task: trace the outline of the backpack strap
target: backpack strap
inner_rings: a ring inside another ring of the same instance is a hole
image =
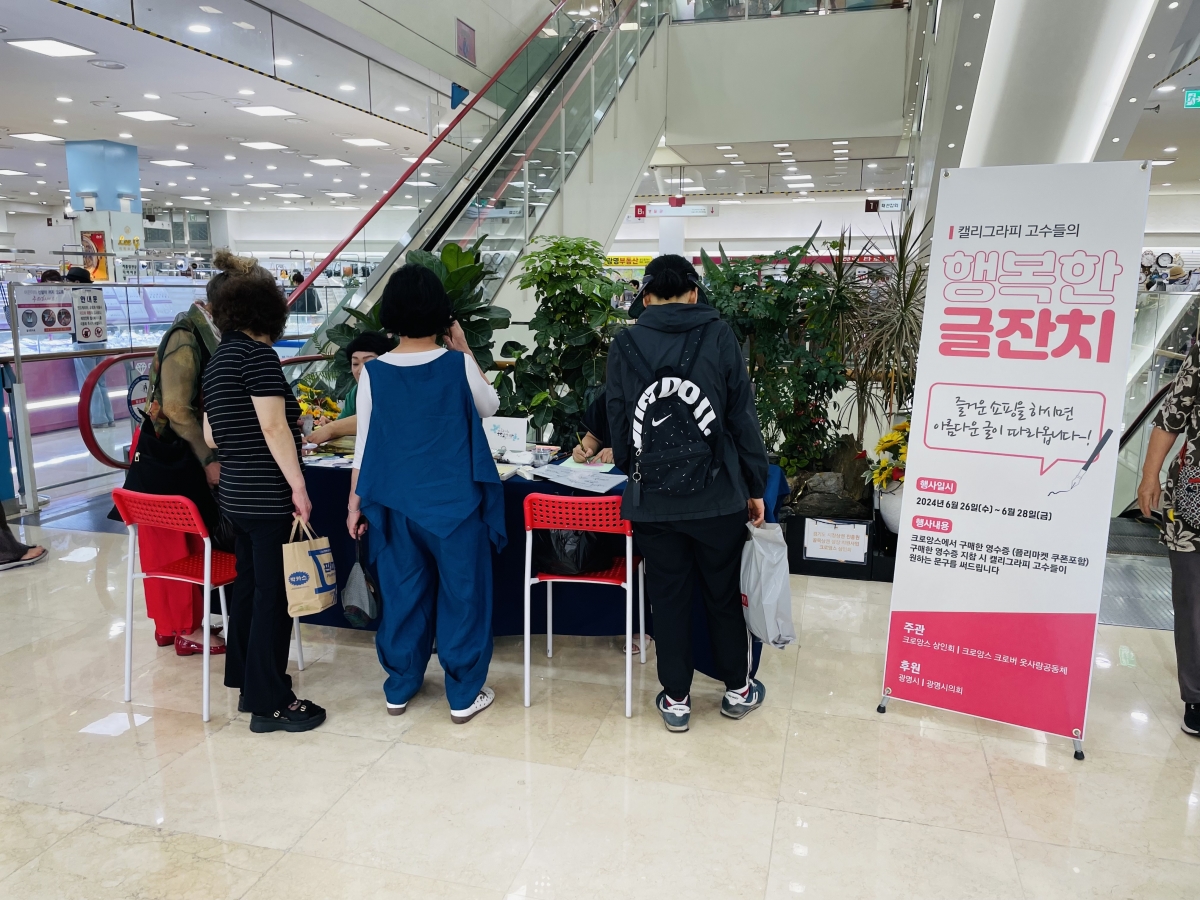
[[[632,337],[631,330],[627,328],[617,335],[614,344],[639,376],[648,384],[654,380],[655,376],[649,365],[641,353]]]
[[[690,379],[693,370],[699,355],[698,351],[712,322],[708,322],[689,331],[685,337],[678,365],[685,379]]]

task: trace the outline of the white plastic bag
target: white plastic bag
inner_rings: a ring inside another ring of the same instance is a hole
[[[743,610],[747,626],[751,633],[765,643],[781,649],[796,640],[792,618],[787,545],[780,524],[765,523],[759,528],[747,523],[751,539],[744,544],[741,566],[741,586]]]

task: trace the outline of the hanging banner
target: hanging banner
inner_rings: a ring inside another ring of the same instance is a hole
[[[888,696],[1082,740],[1104,568],[1150,176],[1149,164],[1132,161],[947,170],[940,181],[907,462],[884,678],[884,696]]]

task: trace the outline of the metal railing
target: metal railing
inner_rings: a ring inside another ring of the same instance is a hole
[[[759,19],[798,15],[823,15],[846,12],[887,9],[905,9],[909,7],[909,0],[671,0],[671,14],[673,23],[691,23]]]

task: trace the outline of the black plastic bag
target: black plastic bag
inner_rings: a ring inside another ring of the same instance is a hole
[[[624,555],[625,543],[623,535],[608,533],[571,530],[538,530],[534,532],[533,567],[535,572],[562,575],[577,575],[606,569],[610,567],[615,557]]]

